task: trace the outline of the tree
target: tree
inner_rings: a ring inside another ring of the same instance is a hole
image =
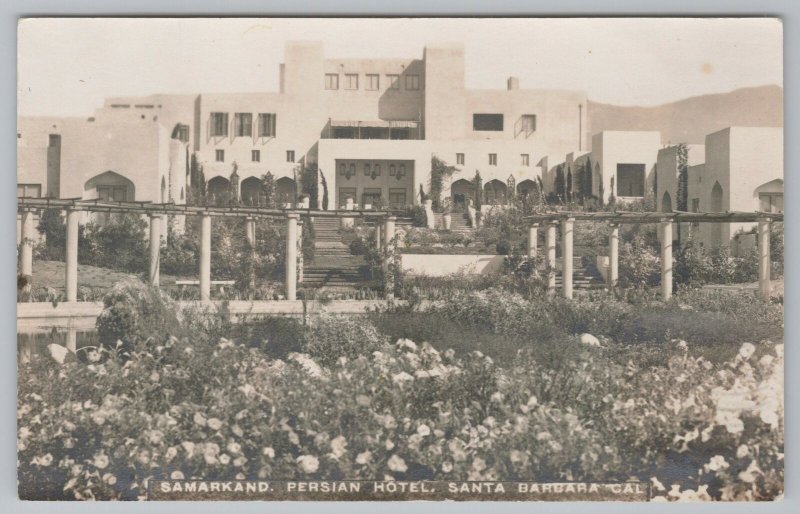
[[[445,177],[452,177],[453,174],[458,171],[456,167],[449,165],[434,155],[431,162],[430,193],[430,197],[432,201],[433,208],[437,210],[441,208],[443,186]]]
[[[300,179],[301,181],[302,192],[310,197],[310,207],[314,209],[318,208],[318,170],[316,165],[308,165],[303,168]]]
[[[678,166],[678,179],[676,205],[676,210],[685,212],[688,211],[688,148],[686,144],[680,143],[677,150]]]
[[[479,213],[482,206],[483,192],[483,188],[482,179],[479,170],[476,171],[473,181],[475,192],[475,208]]]
[[[195,154],[192,153],[190,167],[190,180],[191,184],[187,196],[187,205],[205,205],[207,202],[207,185],[203,170],[202,164],[198,162]]]
[[[321,169],[319,169],[320,180],[323,189],[322,206],[322,210],[327,210],[329,202],[329,193],[327,181]]]
[[[276,200],[276,191],[274,178],[269,170],[261,179],[261,194],[263,198],[264,206],[268,208],[276,208],[277,205]]]

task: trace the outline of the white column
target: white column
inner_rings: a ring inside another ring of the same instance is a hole
[[[27,282],[24,291],[29,292],[31,288],[33,254],[34,214],[33,210],[26,210],[22,212],[20,240],[21,247],[20,252],[20,274],[26,278]]]
[[[548,274],[547,288],[549,296],[554,296],[556,291],[556,221],[551,221],[547,223],[546,240],[546,263]]]
[[[246,237],[247,241],[251,248],[255,249],[256,245],[256,226],[255,219],[249,216],[246,220],[246,226],[245,224],[246,232]]]
[[[771,289],[770,281],[771,277],[770,235],[771,221],[767,219],[760,219],[758,222],[758,240],[759,262],[759,296],[767,301],[770,297]]]
[[[608,282],[609,285],[612,289],[617,287],[618,278],[619,248],[619,226],[615,224],[611,224],[611,232],[609,238],[609,259]]]
[[[149,225],[150,235],[150,250],[149,273],[149,282],[151,286],[159,287],[160,261],[161,230],[163,223],[162,216],[158,215],[150,215]]]
[[[375,225],[375,233],[374,233],[376,249],[380,251],[382,247],[381,223],[380,220],[376,220]]]
[[[673,242],[672,233],[672,220],[663,220],[660,222],[661,226],[661,284],[662,298],[664,301],[668,300],[672,297],[673,279],[673,265],[672,246]]]
[[[77,301],[78,276],[78,249],[79,219],[80,213],[78,210],[68,209],[66,213],[66,264],[65,279],[66,301],[71,302]]]
[[[426,214],[426,222],[427,228],[431,229],[435,229],[435,219],[432,208],[432,199],[427,199],[424,203],[424,210]]]
[[[573,299],[573,238],[574,218],[562,219],[562,271],[563,293],[564,297],[568,299]]]
[[[534,258],[537,256],[538,246],[538,224],[533,224],[529,229],[527,244],[527,253],[528,257]]]
[[[394,238],[395,232],[396,216],[389,216],[385,219],[384,226],[384,246],[388,249],[393,238]]]
[[[211,284],[211,216],[206,213],[201,215],[201,234],[200,257],[200,275],[199,279],[200,285],[200,297],[201,301],[206,301],[210,300]]]
[[[299,215],[291,213],[287,215],[287,234],[285,264],[285,278],[286,300],[296,300],[297,274],[297,241],[298,223]]]
[[[347,217],[343,217],[341,220],[341,226],[345,228],[349,228],[353,226],[354,221],[353,218]],[[354,209],[354,203],[352,198],[348,197],[345,203],[345,210],[350,211]]]
[[[303,221],[298,222],[297,231],[297,250],[298,254],[297,261],[297,279],[298,283],[302,283],[304,278],[304,266],[303,243]]]

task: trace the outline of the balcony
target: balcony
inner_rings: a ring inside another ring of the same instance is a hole
[[[322,135],[322,139],[355,139],[378,140],[422,140],[422,122],[405,120],[374,120],[370,121],[358,120],[329,120]]]

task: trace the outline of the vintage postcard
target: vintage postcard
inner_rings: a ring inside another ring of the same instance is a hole
[[[18,495],[24,500],[283,500],[684,501],[781,500],[784,493],[784,209],[782,22],[774,18],[216,18],[29,18],[18,21],[17,179]]]

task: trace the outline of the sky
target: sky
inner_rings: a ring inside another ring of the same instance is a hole
[[[590,100],[610,104],[652,106],[693,96],[768,84],[783,85],[783,41],[781,21],[767,18],[693,19],[666,18],[450,19],[257,19],[55,18],[22,20],[18,27],[18,114],[26,116],[89,116],[107,97],[159,93],[206,93],[278,91],[278,69],[286,40],[322,40],[326,58],[373,58],[388,57],[421,58],[426,43],[459,42],[465,45],[466,87],[477,89],[504,89],[508,76],[519,76],[521,89],[561,89],[585,91]]]

